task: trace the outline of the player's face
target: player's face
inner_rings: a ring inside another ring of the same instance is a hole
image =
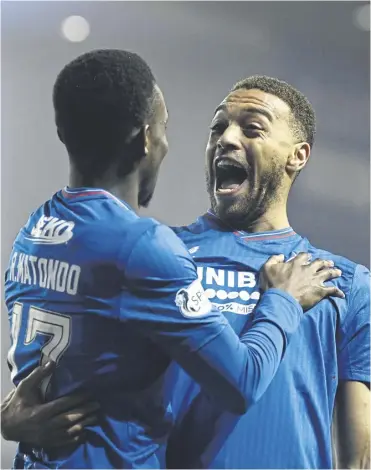
[[[156,85],[156,97],[153,104],[153,113],[149,124],[146,129],[146,156],[142,161],[140,173],[140,179],[139,198],[138,202],[140,207],[147,207],[153,196],[158,176],[159,169],[162,162],[168,151],[168,144],[166,134],[166,128],[168,119],[168,115],[163,95],[160,89]]]
[[[279,199],[285,176],[285,168],[288,156],[293,150],[294,143],[292,132],[289,126],[290,109],[283,101],[276,97],[258,90],[241,90],[230,93],[217,109],[213,118],[206,152],[206,167],[207,187],[211,202],[211,207],[219,218],[238,229],[247,228],[263,215],[275,200]]]

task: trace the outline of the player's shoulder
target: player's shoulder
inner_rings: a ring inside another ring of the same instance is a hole
[[[332,305],[336,304],[340,331],[348,336],[356,332],[360,328],[369,328],[370,320],[370,270],[365,266],[357,263],[343,256],[332,253],[324,250],[314,248],[308,251],[317,258],[333,260],[336,267],[340,269],[342,273],[340,277],[329,283],[337,285],[345,294],[345,299],[333,299]],[[363,341],[359,339],[356,341]]]
[[[342,271],[342,275],[338,282],[339,286],[345,293],[345,294],[353,292],[359,289],[370,289],[370,270],[365,266],[355,262],[341,255],[330,252],[329,251],[317,248],[309,244],[308,251],[312,256],[312,259],[318,258],[323,259],[329,259],[334,261],[336,267]]]
[[[167,279],[172,280],[187,277],[194,277],[195,268],[192,260],[184,244],[170,228],[154,219],[150,218],[143,218],[136,223],[142,226],[141,232],[135,239],[130,240],[131,249],[122,252],[121,261],[124,263],[126,270],[132,279],[145,277],[165,280]]]
[[[209,211],[197,217],[194,221],[189,224],[184,225],[175,227],[171,227],[177,234],[182,233],[189,233],[198,234],[209,231],[214,228],[217,220],[216,218],[211,216]]]
[[[325,259],[329,259],[333,260],[338,267],[351,275],[354,274],[355,270],[357,266],[357,263],[341,255],[334,253],[330,252],[330,251],[315,247],[313,245],[309,244],[308,248],[308,252],[312,255],[312,259],[317,258]]]
[[[70,200],[60,190],[36,209],[29,217],[28,221],[22,228],[16,240],[23,244],[31,243],[41,247],[66,246],[73,248],[81,247],[93,253],[117,253],[123,246],[129,252],[144,233],[159,225],[154,219],[140,217],[124,202],[114,197],[107,196],[106,192],[90,195],[88,191],[84,191],[81,195],[73,192]]]
[[[187,225],[180,226],[176,227],[170,227],[173,231],[184,243],[193,242],[196,237],[201,239],[207,236],[211,236],[213,227],[206,213],[196,219],[197,220]]]
[[[158,256],[166,256],[170,255],[188,256],[188,253],[183,242],[179,238],[173,229],[153,218],[141,218],[136,222],[136,226],[140,228],[141,235],[137,237],[135,244],[137,249],[144,249],[148,251],[156,252]]]
[[[114,199],[83,196],[76,200],[71,201],[63,195],[63,190],[56,193],[37,208],[30,216],[20,232],[26,239],[47,245],[61,244],[70,241],[75,242],[83,238],[89,240],[109,238],[113,244],[116,236],[120,238],[128,227],[134,227],[136,221],[139,217],[125,204],[119,205],[119,201]]]

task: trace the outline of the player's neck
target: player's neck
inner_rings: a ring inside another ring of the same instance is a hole
[[[272,206],[267,208],[265,212],[259,217],[254,220],[248,222],[245,227],[240,228],[245,231],[250,233],[254,233],[274,231],[281,230],[290,227],[290,226],[287,214],[287,208],[286,204],[280,203],[282,204],[276,204]]]
[[[69,184],[69,188],[79,188],[83,187],[103,189],[129,204],[135,212],[139,211],[138,197],[139,193],[139,181],[137,173],[133,173],[119,180],[118,179],[114,179],[109,175],[100,177],[102,178],[87,179],[77,172],[71,169],[70,173]]]
[[[248,232],[253,233],[276,231],[282,230],[291,227],[288,219],[287,210],[288,194],[284,196],[281,192],[281,197],[277,197],[270,201],[270,202],[265,208],[264,212],[254,220],[248,221],[248,226],[242,229]]]
[[[290,227],[289,221],[286,213],[274,213],[276,212],[269,213],[269,211],[255,221],[250,224],[246,227],[246,231],[253,233],[265,232],[281,230]]]

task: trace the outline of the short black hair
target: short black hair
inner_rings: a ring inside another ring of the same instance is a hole
[[[244,79],[236,83],[230,92],[240,89],[258,89],[262,91],[273,95],[279,98],[287,104],[291,110],[293,118],[290,123],[294,134],[298,139],[307,142],[311,148],[314,144],[316,131],[316,121],[314,109],[308,99],[302,93],[286,82],[278,79],[266,76],[255,75]]]
[[[155,79],[150,68],[142,58],[135,53],[113,49],[101,49],[83,54],[65,66],[56,79],[53,91],[53,102],[57,128],[71,158],[78,170],[85,175],[98,176],[107,169],[115,159],[133,130],[142,127],[151,114],[152,102],[155,95]],[[136,160],[130,161],[129,154],[125,166],[125,173],[130,173]]]

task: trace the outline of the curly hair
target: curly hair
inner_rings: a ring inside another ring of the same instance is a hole
[[[53,91],[53,101],[58,132],[72,160],[79,171],[86,175],[97,176],[107,169],[116,158],[134,129],[139,128],[150,118],[152,101],[155,94],[155,79],[150,68],[144,60],[137,54],[121,50],[106,49],[91,51],[80,56],[65,66],[56,79]],[[128,157],[125,172],[130,172],[134,162]]]

